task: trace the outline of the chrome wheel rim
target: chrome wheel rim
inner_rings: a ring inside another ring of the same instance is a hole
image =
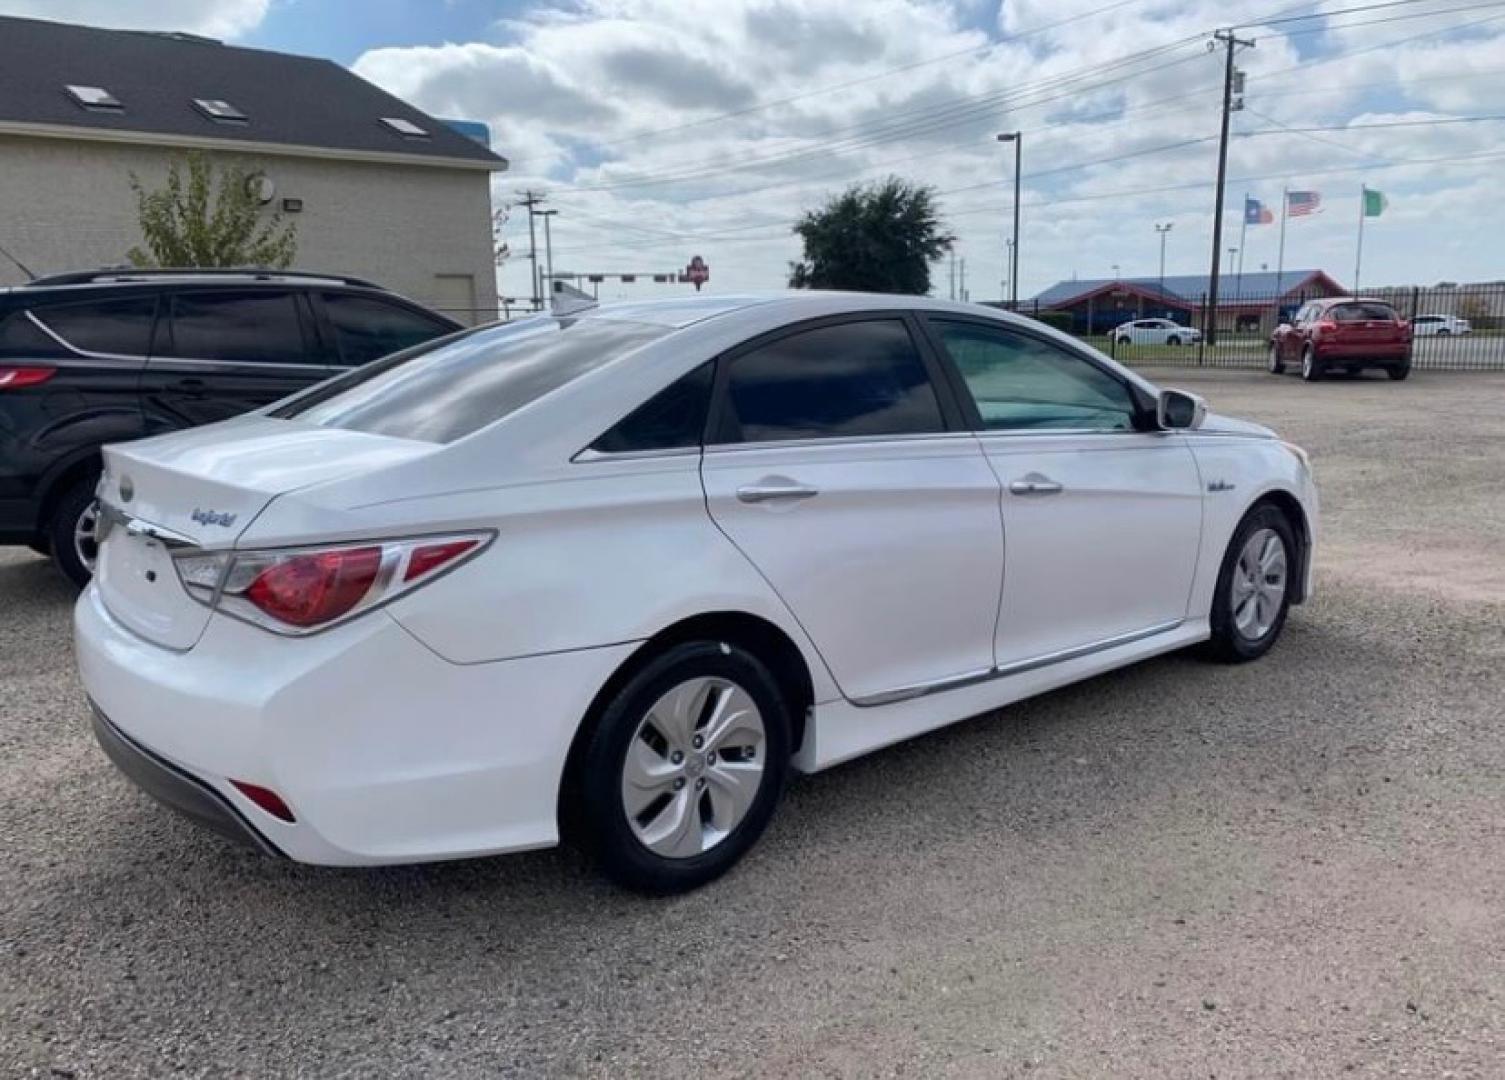
[[[1287,569],[1287,555],[1285,543],[1275,529],[1263,528],[1253,533],[1246,542],[1235,566],[1231,585],[1230,606],[1236,631],[1247,641],[1258,641],[1269,633],[1279,617],[1286,595]]]
[[[698,677],[678,684],[659,698],[640,721],[628,746],[622,770],[621,795],[625,816],[637,840],[656,855],[673,859],[693,858],[719,845],[745,820],[762,786],[766,761],[765,727],[761,712],[747,691],[730,680],[718,677]]]
[[[1309,349],[1303,352],[1302,363],[1302,369],[1304,377],[1310,377],[1313,369],[1314,359],[1312,352]]]
[[[78,517],[73,530],[73,541],[77,557],[85,568],[92,574],[94,571],[98,553],[97,532],[99,509],[97,501],[91,501]]]

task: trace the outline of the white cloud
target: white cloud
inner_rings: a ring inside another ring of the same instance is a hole
[[[800,213],[849,183],[894,173],[939,188],[977,299],[999,294],[1013,156],[992,139],[997,130],[1024,130],[1025,200],[1021,295],[1064,276],[1152,273],[1159,248],[1151,224],[1173,220],[1168,272],[1203,272],[1209,255],[1221,56],[1204,50],[1210,28],[1256,20],[1291,5],[1256,0],[1008,0],[992,30],[981,29],[984,5],[921,0],[582,0],[567,10],[541,7],[496,25],[488,40],[426,48],[385,48],[359,58],[356,71],[431,111],[487,120],[515,170],[496,181],[498,199],[526,186],[550,191],[557,265],[577,270],[669,270],[699,252],[712,264],[715,289],[778,287],[799,246],[787,230]],[[1276,205],[1282,183],[1322,188],[1332,209],[1291,229],[1287,265],[1324,264],[1342,280],[1351,272],[1352,215],[1361,181],[1387,190],[1395,208],[1366,233],[1366,279],[1404,281],[1493,276],[1493,253],[1468,242],[1491,203],[1485,177],[1500,161],[1442,163],[1431,159],[1488,152],[1500,143],[1504,123],[1246,136],[1251,131],[1505,111],[1505,15],[1461,33],[1436,33],[1491,12],[1425,18],[1292,36],[1251,26],[1258,46],[1238,58],[1248,75],[1247,110],[1234,118],[1226,244],[1236,241],[1244,188]],[[1250,229],[1247,267],[1274,260],[1274,229]],[[516,259],[505,272],[508,293],[527,293],[527,272]],[[526,219],[515,216],[510,237],[514,252],[526,252]],[[1152,63],[1123,63],[1125,56],[1162,45],[1168,50]],[[1317,22],[1281,26],[1282,31],[1320,29]],[[642,285],[604,292],[644,296]],[[1326,0],[1329,11],[1352,0]]]
[[[258,26],[266,16],[271,0],[0,0],[0,14],[83,24],[107,28],[180,31],[227,40],[235,39]]]

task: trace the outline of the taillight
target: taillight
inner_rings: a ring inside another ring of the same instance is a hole
[[[38,385],[47,381],[57,372],[54,367],[33,366],[12,366],[0,365],[0,390],[18,389]]]
[[[477,533],[290,549],[187,554],[174,559],[180,582],[191,597],[207,606],[283,634],[296,635],[318,631],[377,607],[452,569],[484,549],[495,534]]]
[[[1335,333],[1338,329],[1338,325],[1335,321],[1329,320],[1321,320],[1315,326],[1316,333]]]

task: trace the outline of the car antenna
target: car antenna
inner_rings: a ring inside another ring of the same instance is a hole
[[[38,276],[16,257],[2,246],[0,246],[0,254],[2,254],[27,276],[28,281],[35,281]]]
[[[599,301],[587,293],[564,282],[556,280],[553,283],[553,293],[551,299],[551,311],[555,316],[562,317],[572,316],[599,306]]]

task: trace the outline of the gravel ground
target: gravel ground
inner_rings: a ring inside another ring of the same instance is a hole
[[[126,1077],[170,1074],[1012,1076],[1502,1076],[1505,1062],[1505,377],[1419,374],[1402,386],[1378,378],[1307,385],[1254,372],[1171,372],[1163,380],[1208,394],[1216,407],[1270,423],[1312,451],[1326,506],[1318,598],[1293,616],[1284,640],[1264,662],[1235,669],[1169,656],[950,729],[796,784],[768,836],[737,873],[693,896],[654,902],[612,891],[568,851],[372,873],[285,866],[233,848],[161,811],[121,780],[91,742],[69,649],[69,592],[43,560],[9,549],[0,561],[0,1075]]]

